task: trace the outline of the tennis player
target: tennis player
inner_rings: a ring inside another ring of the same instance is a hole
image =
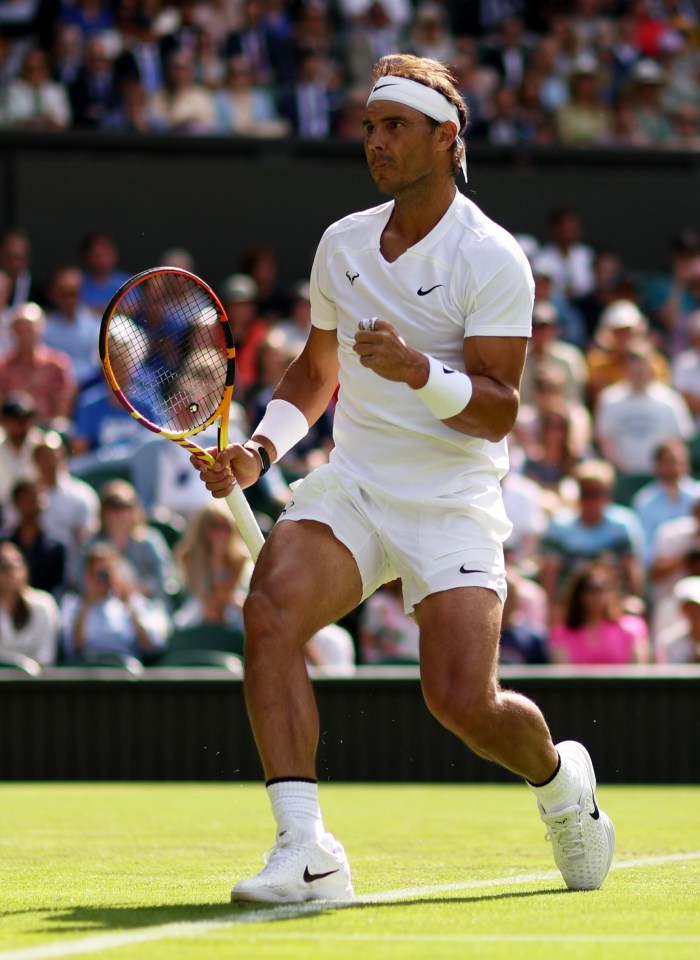
[[[307,432],[340,384],[331,458],[302,481],[260,553],[245,610],[245,692],[277,829],[276,843],[261,873],[234,886],[233,901],[289,902],[354,898],[349,865],[343,846],[326,830],[320,813],[315,763],[320,721],[301,650],[313,632],[343,617],[383,583],[401,577],[406,607],[420,626],[421,678],[425,701],[436,718],[476,753],[521,776],[533,789],[560,870],[570,889],[599,888],[609,870],[614,846],[614,826],[596,804],[593,766],[583,745],[569,741],[555,747],[540,709],[523,695],[500,688],[497,676],[499,635],[506,583],[502,545],[510,530],[499,483],[509,466],[505,438],[515,422],[533,303],[533,282],[528,263],[515,240],[457,190],[455,176],[464,165],[467,110],[444,65],[429,59],[394,54],[377,62],[364,119],[366,157],[376,186],[393,200],[330,225],[320,242],[311,274],[312,328],[303,352],[288,368],[251,440],[220,452],[215,469],[198,469],[211,492],[219,498],[231,490],[230,467],[243,488],[253,483]]]

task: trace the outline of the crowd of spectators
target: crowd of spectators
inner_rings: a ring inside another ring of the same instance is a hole
[[[614,250],[594,250],[586,243],[584,219],[576,208],[551,209],[548,236],[517,235],[532,265],[536,295],[518,419],[509,438],[511,468],[502,485],[513,531],[506,545],[509,593],[500,656],[503,663],[572,663],[700,662],[700,365],[700,232],[690,225],[668,239],[668,257],[655,272],[641,272]],[[101,311],[127,274],[112,236],[94,231],[44,279],[32,271],[31,238],[21,228],[6,228],[0,238],[0,656],[25,654],[48,664],[117,655],[150,664],[162,657],[177,630],[220,623],[239,635],[252,564],[226,506],[211,499],[182,450],[145,432],[116,401],[102,374],[96,350]],[[247,249],[233,272],[215,284],[232,324],[237,353],[236,395],[231,420],[231,438],[248,437],[285,368],[301,349],[310,324],[309,282],[281,283],[275,247]],[[404,614],[399,581],[386,585],[346,620],[315,636],[307,648],[309,665],[336,673],[350,673],[356,664],[417,663],[418,627]],[[332,445],[332,405],[311,432],[248,493],[263,527],[269,529],[290,496],[290,484],[327,458]],[[164,250],[160,263],[198,269],[187,249]],[[204,433],[202,443],[214,445],[217,437]]]
[[[172,133],[305,138],[358,138],[372,64],[382,55],[398,51],[433,57],[450,65],[471,111],[467,137],[497,145],[647,146],[695,150],[700,149],[700,14],[694,0],[495,0],[486,3],[463,0],[0,0],[0,128],[57,131],[72,129],[129,133]]]

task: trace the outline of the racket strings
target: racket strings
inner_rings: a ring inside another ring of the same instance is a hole
[[[215,416],[221,401],[229,360],[219,311],[205,290],[189,278],[175,274],[156,274],[135,285],[124,294],[113,311],[108,338],[108,349],[112,368],[120,389],[129,404],[140,414],[161,430],[185,434],[195,431]]]

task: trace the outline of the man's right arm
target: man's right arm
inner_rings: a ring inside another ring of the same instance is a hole
[[[306,344],[301,353],[288,367],[273,396],[273,400],[282,401],[296,408],[299,420],[303,417],[309,426],[316,422],[328,405],[337,385],[339,368],[337,334],[335,330],[325,330],[312,327]],[[216,465],[212,468],[204,468],[194,455],[190,462],[197,468],[211,493],[217,498],[228,496],[233,487],[232,471],[242,488],[250,486],[259,479],[263,466],[258,452],[240,444],[231,444],[216,455]],[[271,462],[280,459],[274,441],[261,430],[254,433],[252,440],[265,447]]]

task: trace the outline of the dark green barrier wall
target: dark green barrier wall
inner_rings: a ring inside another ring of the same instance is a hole
[[[62,679],[12,679],[6,670],[0,684],[0,780],[256,780],[262,775],[244,709],[241,683],[237,680],[195,679],[184,672],[129,679],[93,679],[65,670]],[[600,781],[623,783],[700,783],[700,751],[697,732],[700,727],[700,668],[690,668],[660,675],[644,670],[605,676],[568,676],[549,670],[507,675],[502,682],[534,698],[544,710],[556,740],[580,739],[591,749]],[[513,780],[510,775],[473,757],[426,713],[416,673],[401,670],[392,680],[369,677],[315,682],[323,725],[318,770],[320,780],[467,782]]]
[[[92,229],[108,230],[117,238],[124,268],[132,273],[149,265],[168,247],[183,246],[193,251],[200,272],[215,282],[237,269],[239,254],[252,244],[270,244],[280,252],[283,280],[292,281],[307,275],[315,247],[325,226],[346,213],[382,202],[365,167],[361,144],[251,141],[213,138],[120,137],[2,133],[0,137],[0,226],[22,224],[33,238],[36,270],[41,276],[58,263],[75,260],[80,237]],[[462,188],[490,215],[511,230],[546,237],[547,214],[554,204],[574,204],[583,215],[588,241],[596,247],[617,249],[632,268],[663,270],[669,240],[683,225],[700,224],[700,154],[635,151],[500,150],[477,145],[469,151],[469,185]]]

